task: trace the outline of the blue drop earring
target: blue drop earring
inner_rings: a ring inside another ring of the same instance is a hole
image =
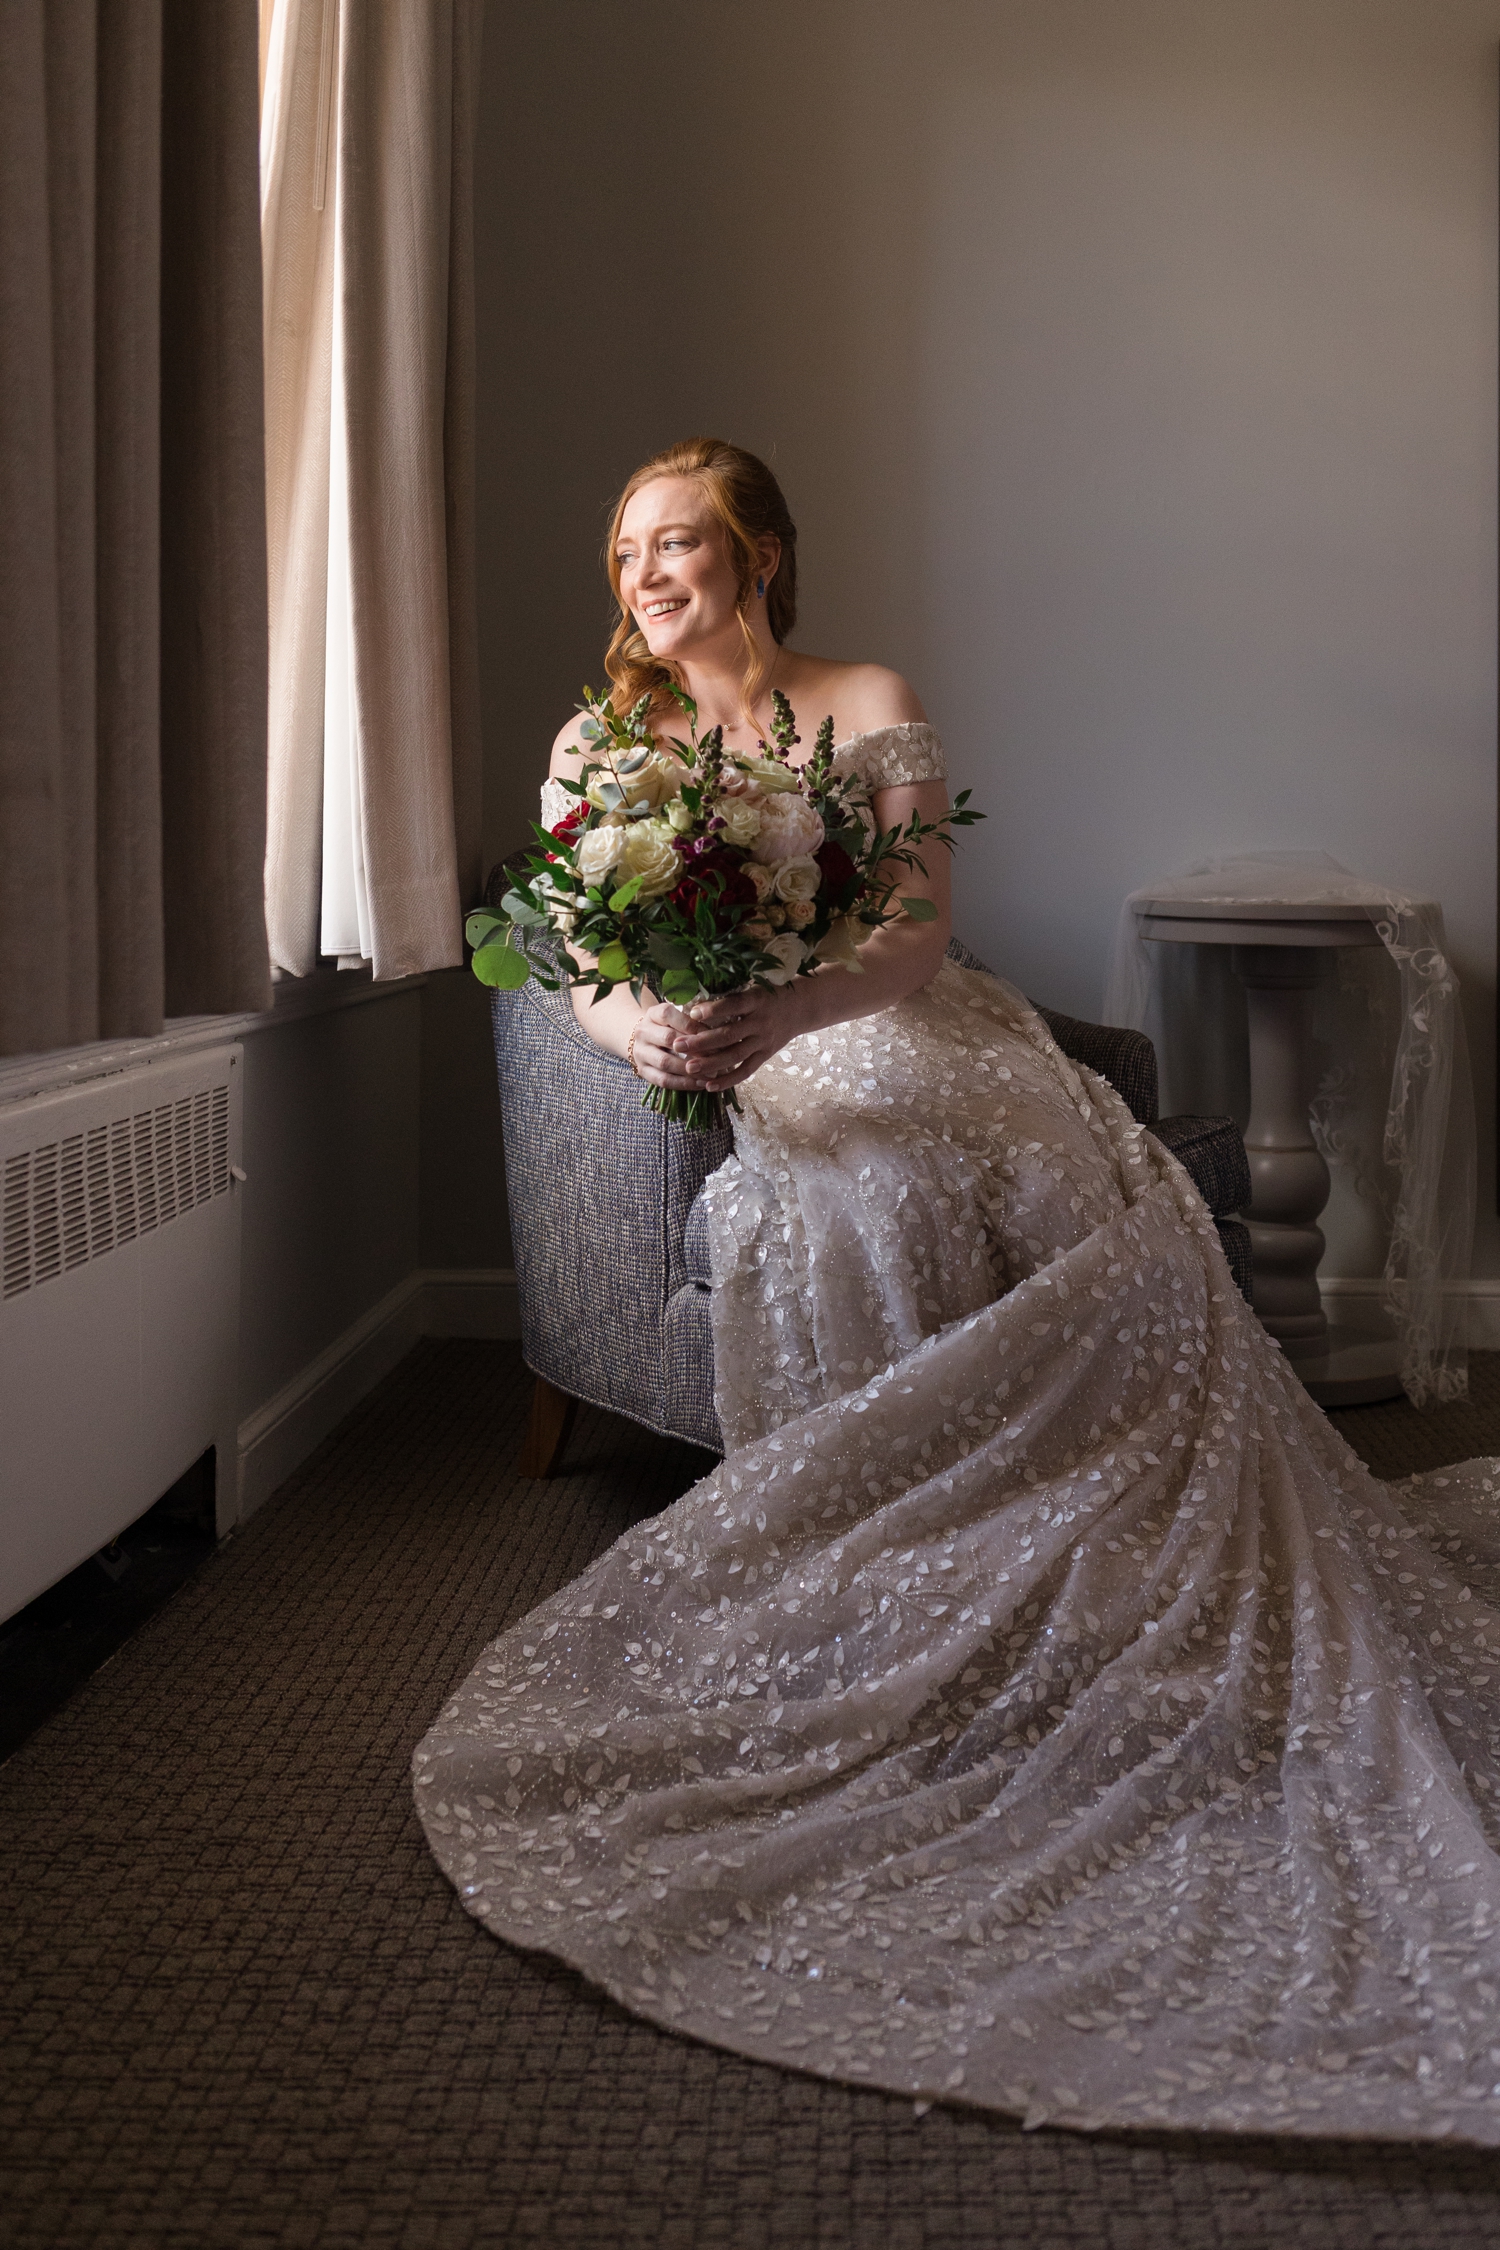
[[[763,576],[757,579],[756,589],[757,597],[763,599],[765,594],[765,582]]]

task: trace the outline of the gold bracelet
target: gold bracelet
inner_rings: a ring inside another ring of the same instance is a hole
[[[642,1075],[635,1062],[634,1055],[635,1042],[645,1018],[644,1012],[638,1015],[628,1038],[625,1053],[625,1059],[632,1072],[639,1080]]]

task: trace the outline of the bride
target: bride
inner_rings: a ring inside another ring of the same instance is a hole
[[[681,1010],[613,995],[579,1019],[651,1085],[739,1090],[734,1155],[708,1183],[721,1467],[489,1647],[415,1754],[416,1799],[433,1850],[472,1914],[500,1937],[562,1957],[636,2013],[746,2055],[836,2078],[1063,2123],[1500,2141],[1500,1554],[1494,1461],[1383,1487],[1332,1430],[1246,1307],[1188,1178],[1103,1081],[1071,1065],[1013,987],[947,960],[946,866],[934,851],[926,884],[939,918],[880,931],[846,969]],[[862,777],[881,825],[945,809],[942,750],[910,688],[892,672],[795,654],[796,534],[771,472],[737,447],[696,440],[649,461],[625,487],[608,555],[622,616],[608,660],[621,704],[675,676],[741,751],[765,732],[773,687],[789,696],[805,737],[832,710],[840,765]],[[578,772],[582,738],[569,726],[554,745],[553,778]]]

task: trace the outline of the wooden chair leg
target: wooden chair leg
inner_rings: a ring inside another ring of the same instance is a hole
[[[516,1473],[523,1477],[545,1479],[555,1475],[576,1411],[577,1401],[537,1376],[535,1383],[526,1435],[516,1466]]]

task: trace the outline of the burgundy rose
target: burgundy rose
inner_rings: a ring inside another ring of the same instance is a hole
[[[681,847],[683,858],[688,863],[687,872],[671,895],[671,903],[686,914],[692,914],[705,890],[714,890],[714,878],[718,879],[714,904],[721,921],[727,921],[729,908],[755,905],[758,894],[752,881],[742,873],[740,855],[710,839],[699,839]]]
[[[818,850],[814,856],[828,890],[832,905],[842,906],[848,903],[845,894],[858,878],[857,864],[836,842],[826,841]]]

